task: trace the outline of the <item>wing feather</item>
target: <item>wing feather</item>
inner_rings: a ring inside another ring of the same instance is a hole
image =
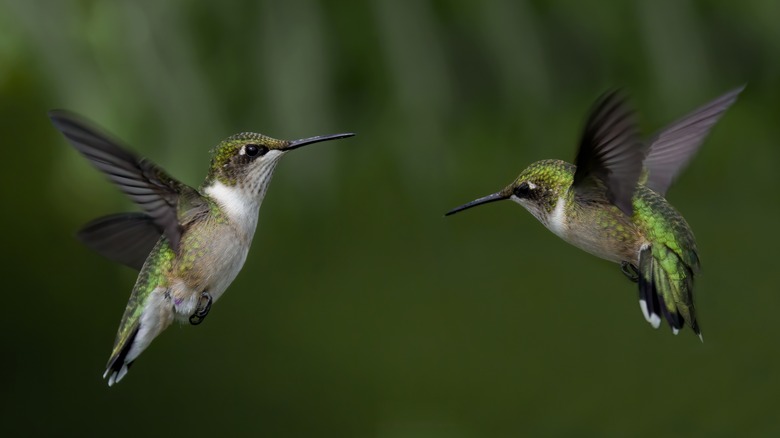
[[[700,107],[654,134],[647,142],[649,146],[648,154],[644,161],[644,166],[648,172],[646,185],[663,196],[679,174],[686,166],[695,154],[712,128],[735,101],[745,86],[741,86]]]
[[[86,246],[111,260],[140,271],[145,261],[162,234],[162,230],[158,228],[153,219],[145,213],[121,213],[96,219],[88,224],[78,232],[77,237]]]
[[[205,208],[204,205],[192,201],[197,193],[194,189],[172,178],[152,162],[139,157],[122,147],[115,141],[74,114],[64,111],[56,110],[49,113],[54,126],[64,134],[67,140],[97,168],[102,171],[131,199],[142,208],[166,237],[174,251],[178,251],[182,230],[179,219],[180,213],[180,197],[186,196],[188,208]]]
[[[606,188],[608,199],[629,216],[633,215],[632,197],[641,173],[644,156],[644,148],[639,136],[633,110],[628,106],[624,97],[617,90],[605,94],[597,101],[588,118],[581,140],[575,163],[574,188],[580,195],[588,196],[588,191],[602,183]]]

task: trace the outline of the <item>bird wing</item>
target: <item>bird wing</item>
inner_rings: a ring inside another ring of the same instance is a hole
[[[640,139],[633,110],[628,106],[623,96],[617,90],[605,94],[599,98],[591,111],[586,123],[575,162],[576,166],[573,185],[576,193],[581,196],[588,197],[591,190],[602,190],[605,186],[608,199],[630,217],[633,213],[632,197],[641,173],[644,156],[644,147]]]
[[[728,108],[733,104],[745,86],[741,86],[700,107],[654,134],[648,141],[649,149],[648,154],[644,161],[644,166],[648,173],[645,185],[663,196],[675,179],[697,151],[712,128]]]
[[[85,121],[74,114],[64,111],[50,111],[49,115],[55,127],[63,133],[69,142],[97,168],[102,171],[151,218],[154,225],[165,235],[174,251],[178,252],[182,229],[179,218],[183,216],[191,216],[193,209],[198,211],[209,208],[207,204],[198,194],[196,190],[174,179],[153,163],[128,151],[106,135],[93,128]]]
[[[140,271],[146,259],[161,236],[162,231],[154,222],[150,215],[140,213],[122,213],[99,218],[86,225],[76,234],[80,241],[86,246],[109,259]]]

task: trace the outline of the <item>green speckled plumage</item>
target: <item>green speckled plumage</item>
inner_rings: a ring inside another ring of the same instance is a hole
[[[558,194],[562,193],[572,185],[575,166],[562,160],[549,159],[539,161],[531,164],[509,185],[502,190],[502,195],[507,197],[511,196],[513,189],[524,181],[531,181],[547,190],[538,193],[545,198],[540,200],[548,214],[552,212]]]
[[[112,353],[108,363],[110,364],[117,360],[129,341],[134,337],[139,325],[140,319],[146,307],[148,298],[157,287],[167,288],[169,274],[171,270],[176,256],[168,244],[166,239],[161,238],[150,253],[139,274],[130,296],[118,330]]]
[[[627,262],[636,267],[640,267],[640,249],[645,246],[650,247],[653,260],[651,272],[642,272],[644,280],[652,282],[657,288],[664,305],[671,319],[680,317],[698,332],[692,292],[693,278],[700,268],[694,235],[684,218],[660,195],[642,184],[637,185],[632,198],[633,213],[630,217],[607,199],[605,188],[577,192],[573,184],[576,167],[572,164],[559,160],[545,160],[533,164],[501,192],[509,196],[519,184],[531,182],[539,188],[529,198],[530,202],[520,202],[546,226],[566,241],[594,255],[616,263]],[[563,198],[565,221],[560,227],[553,223],[554,211],[559,198]]]
[[[693,233],[683,217],[664,199],[664,194],[680,171],[693,155],[711,128],[743,89],[738,88],[703,106],[665,128],[645,142],[640,141],[633,112],[620,92],[607,93],[598,100],[588,117],[574,164],[558,160],[544,160],[531,164],[510,184],[500,191],[465,204],[450,211],[447,215],[490,202],[510,199],[524,207],[552,232],[571,244],[601,258],[621,264],[622,272],[639,285],[640,306],[647,321],[657,328],[664,317],[675,334],[686,324],[701,337],[693,300],[693,280],[699,269],[699,259]]]
[[[695,314],[692,290],[694,274],[699,271],[699,260],[693,233],[683,217],[660,195],[642,184],[637,185],[631,199],[632,215],[628,215],[609,200],[604,185],[597,180],[589,190],[579,191],[573,183],[577,166],[560,160],[544,160],[532,164],[498,194],[499,198],[512,199],[521,204],[549,229],[567,242],[596,256],[617,263],[625,262],[635,267],[643,266],[640,257],[642,248],[649,248],[653,260],[644,262],[651,270],[639,270],[645,281],[656,285],[660,300],[651,303],[650,308],[666,315],[676,332],[685,321],[698,335],[699,329]],[[521,185],[532,187],[520,198],[514,194]]]
[[[640,185],[636,190],[633,203],[636,212],[633,219],[637,226],[649,241],[666,246],[690,268],[696,273],[699,269],[699,260],[694,236],[689,226],[681,214],[664,198],[647,187]]]
[[[291,142],[287,140],[280,140],[269,137],[262,134],[250,132],[246,132],[233,135],[222,141],[211,152],[212,157],[209,172],[204,185],[210,184],[217,180],[228,186],[235,186],[239,180],[240,182],[246,171],[246,167],[239,165],[243,162],[248,162],[251,158],[239,153],[240,149],[249,142],[254,143],[261,144],[272,150],[281,150],[290,145]]]
[[[531,165],[500,193],[510,197],[515,187],[524,182],[530,182],[544,189],[536,191],[531,200],[541,208],[534,214],[547,226],[559,197],[564,196],[567,228],[565,239],[574,240],[573,244],[580,246],[579,242],[585,235],[596,244],[610,244],[609,254],[615,255],[602,257],[615,262],[626,260],[638,264],[638,249],[645,242],[657,242],[666,245],[688,265],[698,271],[698,261],[693,234],[684,219],[663,197],[641,184],[637,186],[632,199],[634,210],[632,217],[627,216],[604,196],[602,191],[588,191],[587,197],[577,194],[572,185],[576,169],[574,165],[561,160],[542,160]]]
[[[76,149],[142,208],[143,212],[117,214],[95,220],[79,232],[79,238],[88,246],[107,257],[140,271],[122,318],[105,374],[110,386],[122,379],[136,358],[175,320],[196,325],[200,324],[243,267],[255,232],[259,209],[279,159],[289,151],[312,143],[349,137],[351,133],[314,137],[291,141],[274,139],[258,133],[240,133],[223,140],[212,152],[211,166],[204,183],[197,190],[176,180],[150,161],[137,156],[74,114],[63,111],[51,111],[50,116],[53,123]]]
[[[192,210],[182,212],[182,217],[190,217],[189,221],[183,223],[183,232],[179,254],[173,251],[165,237],[160,238],[141,269],[122,318],[109,364],[116,360],[128,344],[138,327],[141,318],[155,289],[165,291],[167,300],[175,299],[170,292],[172,281],[183,281],[189,290],[206,290],[210,285],[210,278],[214,273],[210,267],[218,265],[220,254],[213,251],[216,236],[226,232],[221,229],[230,226],[227,217],[213,199],[206,197],[202,197],[204,209],[199,205],[197,209],[199,215],[193,216]]]
[[[640,276],[645,283],[652,283],[663,302],[659,302],[667,319],[678,318],[677,313],[699,335],[700,331],[693,302],[693,288],[694,278],[700,269],[700,262],[693,232],[683,217],[660,195],[645,186],[638,186],[634,201],[635,215],[634,220],[639,229],[643,231],[653,245],[649,248],[651,256],[644,261],[641,256],[635,264],[639,269]]]

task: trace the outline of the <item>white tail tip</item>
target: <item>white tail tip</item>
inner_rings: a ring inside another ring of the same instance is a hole
[[[654,329],[660,328],[661,319],[659,315],[655,313],[650,313],[648,309],[646,301],[644,299],[640,299],[639,301],[642,312],[647,322],[651,324]]]
[[[128,368],[127,364],[123,364],[119,371],[112,372],[108,380],[108,386],[110,387],[122,380],[122,378],[128,373]],[[110,369],[104,373],[103,378],[109,373]]]

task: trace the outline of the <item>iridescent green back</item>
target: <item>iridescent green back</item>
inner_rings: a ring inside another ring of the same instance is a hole
[[[666,246],[679,256],[682,261],[695,273],[699,270],[700,263],[698,258],[694,235],[684,218],[665,198],[643,185],[639,185],[634,193],[633,204],[635,211],[634,220],[638,227],[654,245],[662,244]]]

